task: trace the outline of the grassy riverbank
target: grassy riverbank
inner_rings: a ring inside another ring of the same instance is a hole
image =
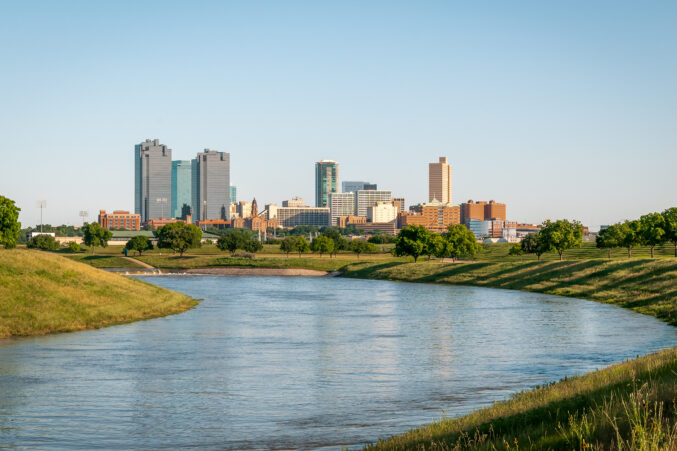
[[[367,447],[373,450],[403,450],[408,449],[431,450],[490,449],[615,449],[644,450],[675,449],[677,444],[675,388],[677,384],[677,349],[671,349],[612,366],[605,369],[518,394],[508,400],[457,419],[443,419]]]
[[[178,313],[188,309],[198,303],[186,296],[137,280],[106,272],[62,257],[53,253],[20,249],[8,250],[0,249],[0,338],[45,334],[95,328]]]
[[[662,259],[650,260],[633,259],[629,260],[595,260],[499,263],[495,262],[453,263],[428,262],[410,263],[391,262],[380,264],[354,264],[346,267],[344,276],[349,277],[400,281],[468,285],[529,291],[583,298],[617,305],[657,317],[673,325],[677,325],[677,259]]]

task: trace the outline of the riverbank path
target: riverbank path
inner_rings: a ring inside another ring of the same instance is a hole
[[[149,269],[157,269],[151,265],[150,265],[135,258],[131,257],[121,257],[129,261],[137,264],[144,268]]]

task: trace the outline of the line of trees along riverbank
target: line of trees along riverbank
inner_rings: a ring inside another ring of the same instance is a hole
[[[651,258],[654,258],[654,248],[668,242],[674,244],[674,254],[677,258],[677,206],[658,213],[650,213],[642,216],[636,220],[629,220],[621,223],[617,223],[600,230],[596,240],[597,247],[607,249],[609,257],[613,248],[622,247],[627,249],[628,258],[632,258],[632,249],[637,246],[644,245],[650,247]]]

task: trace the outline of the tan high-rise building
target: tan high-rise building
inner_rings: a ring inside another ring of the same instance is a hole
[[[436,200],[444,204],[452,204],[452,167],[448,163],[447,157],[440,157],[438,163],[429,163],[429,202]]]

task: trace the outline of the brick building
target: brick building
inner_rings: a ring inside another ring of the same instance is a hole
[[[484,201],[476,201],[470,200],[460,205],[460,222],[465,224],[470,220],[476,220],[481,221],[493,219],[505,221],[506,217],[506,204],[500,203],[496,203],[493,199],[488,202]]]
[[[110,213],[106,213],[106,210],[100,210],[98,221],[100,226],[110,230],[118,230],[122,229],[129,230],[140,230],[141,222],[141,214],[132,214],[128,211],[117,210]]]
[[[398,224],[400,228],[410,225],[418,225],[426,227],[429,230],[440,233],[445,232],[450,224],[460,224],[460,207],[438,202],[429,202],[429,203],[412,206],[409,213],[403,212],[398,215]]]

